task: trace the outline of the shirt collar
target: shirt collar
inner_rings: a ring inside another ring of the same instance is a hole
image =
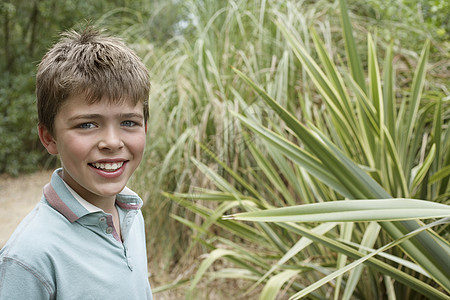
[[[48,203],[71,222],[74,222],[85,215],[96,212],[102,212],[101,209],[93,205],[84,199],[68,186],[59,175],[62,169],[61,168],[54,171],[51,178],[51,182],[44,187],[44,195]],[[128,210],[137,210],[141,208],[143,203],[139,196],[129,188],[125,187],[116,197],[116,204],[123,209]]]

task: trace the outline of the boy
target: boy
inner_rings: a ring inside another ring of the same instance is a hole
[[[0,253],[0,299],[152,299],[148,278],[144,223],[141,211],[142,201],[137,195],[126,187],[126,183],[141,161],[145,145],[150,81],[147,70],[138,57],[117,38],[106,36],[92,28],[87,28],[83,33],[73,31],[62,35],[62,39],[49,50],[39,65],[36,80],[36,89],[39,124],[38,131],[41,142],[50,154],[59,156],[63,167],[54,172],[50,183],[44,187],[42,200],[28,216],[22,221]]]

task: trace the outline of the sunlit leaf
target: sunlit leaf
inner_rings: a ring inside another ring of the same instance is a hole
[[[410,199],[377,199],[373,200],[361,200],[339,201],[309,204],[258,211],[242,213],[224,217],[224,219],[229,219],[264,222],[340,222],[385,221],[415,219],[438,218],[450,216],[450,206],[434,202]]]

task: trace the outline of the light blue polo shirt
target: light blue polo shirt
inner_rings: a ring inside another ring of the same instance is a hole
[[[111,215],[78,200],[65,184],[58,174],[60,169],[53,173],[50,184],[44,186],[44,195],[40,202],[28,216],[22,221],[0,253],[0,299],[110,299],[152,299],[148,278],[144,223],[141,211],[142,201],[136,194],[127,188],[116,197],[116,206],[119,213],[122,242],[114,228]]]

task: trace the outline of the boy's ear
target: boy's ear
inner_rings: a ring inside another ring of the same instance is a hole
[[[39,124],[38,127],[38,131],[40,140],[43,145],[47,150],[49,154],[53,155],[57,155],[58,153],[57,144],[56,146],[56,141],[53,137],[53,136],[50,132],[43,124]]]

